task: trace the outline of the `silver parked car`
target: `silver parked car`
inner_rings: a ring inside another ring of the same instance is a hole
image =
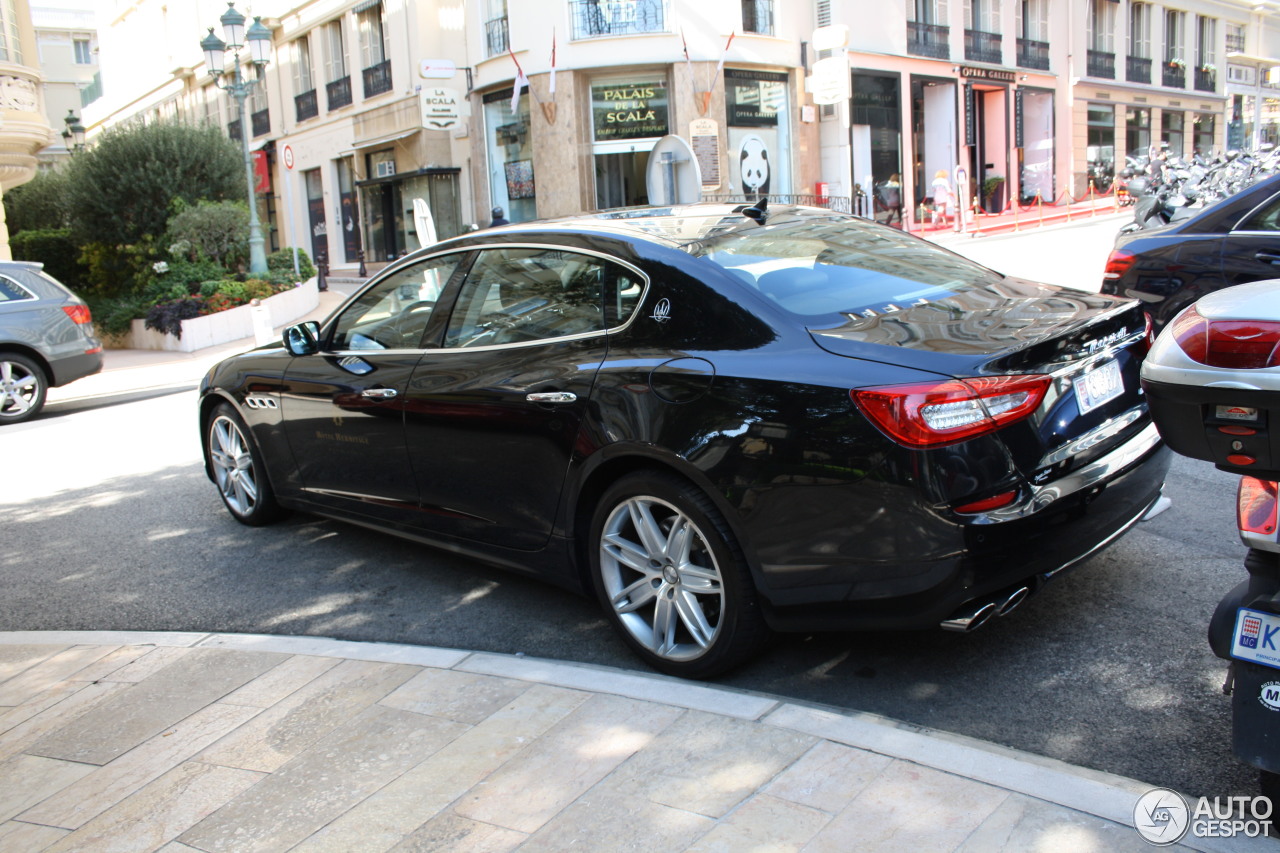
[[[43,271],[40,262],[0,261],[0,425],[21,422],[34,416],[43,408],[48,388],[64,385],[102,369],[102,345],[95,336],[89,307],[67,288]]]

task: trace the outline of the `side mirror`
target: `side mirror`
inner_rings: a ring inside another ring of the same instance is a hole
[[[315,321],[308,321],[285,328],[283,334],[283,342],[286,349],[294,356],[303,356],[317,353],[319,349],[319,324]]]

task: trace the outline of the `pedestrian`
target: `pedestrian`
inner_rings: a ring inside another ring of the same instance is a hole
[[[495,227],[510,224],[504,215],[504,209],[499,206],[492,209],[492,220],[489,225],[489,227]]]
[[[938,169],[931,186],[933,202],[933,224],[938,224],[940,217],[943,226],[955,216],[955,195],[952,189],[946,169]]]
[[[876,208],[885,213],[883,223],[889,225],[893,225],[896,218],[897,227],[902,228],[901,181],[899,173],[894,173],[888,181],[876,187]]]

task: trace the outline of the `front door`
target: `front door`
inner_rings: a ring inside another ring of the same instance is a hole
[[[320,353],[294,358],[286,371],[281,406],[288,440],[299,462],[303,487],[312,501],[375,517],[414,524],[417,516],[418,489],[410,467],[405,445],[404,405],[410,378],[423,353],[422,345],[430,327],[444,322],[434,311],[445,285],[467,255],[459,253],[422,261],[381,278],[351,302],[335,322]]]
[[[632,290],[624,282],[639,282],[639,276],[599,256],[564,251],[558,248],[503,248],[483,250],[462,282],[440,349],[426,354],[414,370],[405,401],[408,453],[421,490],[423,522],[439,533],[521,549],[534,549],[546,544],[552,530],[561,493],[598,370],[608,350],[603,294]]]

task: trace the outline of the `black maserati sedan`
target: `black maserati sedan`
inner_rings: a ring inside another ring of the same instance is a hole
[[[1157,331],[1204,294],[1235,285],[1280,277],[1280,174],[1263,180],[1184,219],[1163,227],[1119,234],[1103,273],[1102,293],[1138,298],[1151,316]]]
[[[328,319],[288,327],[280,341],[225,360],[203,379],[198,409],[207,472],[234,518],[258,526],[292,509],[342,519],[478,558],[594,596],[630,646],[655,669],[688,677],[716,675],[757,652],[773,631],[948,628],[965,631],[1010,610],[1055,575],[1113,542],[1159,500],[1169,460],[1139,388],[1139,368],[1150,341],[1139,303],[1006,277],[895,229],[817,208],[703,204],[661,209],[631,209],[489,229],[439,243],[386,267]]]

